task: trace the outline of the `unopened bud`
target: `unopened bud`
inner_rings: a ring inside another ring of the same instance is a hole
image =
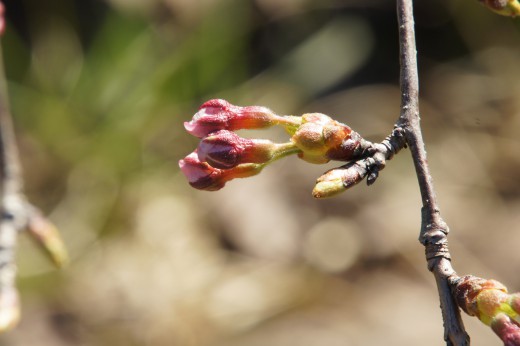
[[[196,151],[190,154],[183,159],[179,161],[179,167],[188,180],[189,184],[194,188],[203,190],[214,191],[221,189],[226,184],[222,179],[222,170],[212,167],[208,163],[200,161],[196,152]]]
[[[520,293],[515,293],[517,294],[512,294],[510,298],[510,302],[509,303],[513,310],[518,314],[520,314]]]
[[[352,163],[342,167],[331,169],[317,179],[317,181],[312,193],[313,197],[318,198],[324,198],[331,197],[345,191],[363,180],[367,173],[367,170],[363,167],[355,163]]]
[[[197,150],[199,161],[206,162],[215,168],[224,169],[228,169],[244,163],[266,163],[272,159],[277,146],[272,142],[268,140],[242,138],[233,132],[226,130],[220,130],[209,135],[201,140]]]
[[[490,296],[484,297],[479,303],[479,295],[486,291],[492,290],[498,293],[507,293],[506,287],[496,280],[489,280],[469,275],[461,278],[456,287],[455,292],[455,297],[457,300],[459,306],[467,313],[471,316],[476,316],[480,318],[483,312],[486,311],[485,314],[489,314],[494,308],[494,303]]]
[[[0,34],[1,36],[4,32],[6,27],[5,12],[5,8],[2,2],[0,0]]]
[[[211,191],[215,191],[221,189],[227,181],[237,178],[242,178],[252,176],[258,174],[262,169],[265,166],[261,164],[242,164],[229,169],[220,169],[213,167],[206,162],[201,162],[196,151],[194,151],[183,159],[179,161],[179,167],[188,180],[189,184],[196,189]]]
[[[499,313],[504,312],[509,313],[511,309],[507,305],[508,298],[508,294],[501,290],[495,289],[485,289],[478,294],[476,298],[476,302],[478,311],[478,316],[480,320],[484,323],[489,325],[491,323],[491,319]]]
[[[5,9],[4,5],[0,0],[0,36],[4,33],[6,24],[5,21]]]
[[[520,345],[520,325],[516,324],[507,314],[501,313],[494,317],[490,324],[492,329],[500,338],[504,344],[504,346],[516,346]]]
[[[298,147],[302,151],[299,157],[307,162],[319,164],[326,163],[331,160],[349,161],[354,157],[360,144],[361,137],[348,126],[334,120],[325,114],[317,113],[311,113],[302,115],[302,123],[291,139]]]
[[[484,5],[492,11],[498,14],[505,16],[515,17],[520,15],[520,0],[480,0]]]
[[[226,101],[221,99],[213,99],[203,104],[190,122],[185,122],[184,126],[189,133],[197,137],[202,138],[211,133],[220,130],[256,129],[268,127],[277,123],[277,119],[281,118],[265,107],[255,106],[242,107],[233,105]]]
[[[68,254],[64,243],[56,227],[51,222],[38,212],[36,210],[30,217],[28,222],[27,229],[29,233],[33,238],[43,249],[57,267],[60,268],[64,266],[68,261]]]

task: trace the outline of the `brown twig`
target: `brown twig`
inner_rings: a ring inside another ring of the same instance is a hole
[[[422,220],[419,240],[424,245],[429,269],[434,275],[438,289],[447,345],[469,345],[469,336],[465,331],[457,305],[453,298],[450,287],[457,276],[451,264],[447,241],[448,227],[441,217],[430,171],[428,166],[425,148],[420,125],[419,106],[419,90],[413,10],[413,0],[397,0],[397,11],[399,28],[401,78],[401,112],[397,125],[404,129],[407,143],[410,149],[416,171],[422,199]]]

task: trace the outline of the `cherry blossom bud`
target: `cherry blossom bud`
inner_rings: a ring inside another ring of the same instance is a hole
[[[520,346],[520,293],[508,294],[506,287],[499,282],[494,280],[488,280],[472,276],[464,276],[458,281],[454,292],[458,305],[471,316],[477,316],[484,323],[490,326],[493,330],[502,340],[505,346]]]
[[[515,17],[520,15],[520,0],[480,0],[484,5],[492,11],[498,14],[505,16]]]
[[[222,170],[210,166],[208,163],[200,161],[196,152],[193,152],[182,160],[179,161],[179,166],[184,175],[186,176],[190,185],[195,188],[204,190],[213,191],[221,189],[226,183],[222,179]]]
[[[361,137],[348,126],[334,120],[325,114],[316,113],[302,115],[302,123],[291,139],[302,152],[299,157],[307,162],[319,164],[326,163],[331,160],[349,161],[354,158],[360,145]]]
[[[27,226],[27,229],[29,233],[37,243],[46,253],[57,267],[60,268],[67,264],[68,260],[68,254],[64,243],[56,227],[46,218],[38,212],[36,211],[32,213]]]
[[[520,315],[520,293],[516,293],[511,295],[509,304],[516,313]]]
[[[351,163],[339,168],[335,168],[328,171],[316,180],[317,181],[312,193],[313,197],[318,198],[324,198],[331,197],[345,191],[363,180],[367,173],[367,170],[362,166],[355,163]]]
[[[476,316],[482,321],[488,325],[490,321],[490,317],[494,315],[500,307],[503,301],[507,299],[507,291],[506,287],[496,280],[488,280],[469,275],[461,278],[456,287],[455,294],[459,306],[467,313],[472,316]]]
[[[2,35],[4,33],[6,25],[5,16],[5,8],[2,2],[0,2],[0,35]]]
[[[221,99],[213,99],[203,104],[190,122],[185,122],[184,126],[189,133],[197,137],[202,138],[211,133],[220,130],[255,129],[269,127],[279,122],[282,118],[267,108],[258,106],[254,106],[242,107],[233,105],[226,101]]]
[[[188,180],[189,184],[196,189],[211,191],[215,191],[220,189],[224,186],[226,182],[235,178],[242,178],[252,176],[258,174],[262,169],[265,166],[261,164],[242,164],[230,169],[220,169],[212,167],[206,162],[201,162],[196,151],[194,151],[183,159],[179,161],[179,167]]]
[[[504,343],[504,346],[516,346],[520,345],[520,325],[512,320],[509,316],[504,313],[496,314],[491,323],[491,327]]]
[[[220,130],[209,135],[201,140],[197,150],[199,160],[210,164],[213,168],[226,169],[231,168],[243,163],[266,163],[272,159],[277,145],[268,140],[242,138],[233,132],[226,130]]]

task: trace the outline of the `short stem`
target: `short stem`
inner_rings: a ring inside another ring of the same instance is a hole
[[[288,133],[293,135],[302,123],[302,117],[298,116],[286,115],[283,116],[276,116],[276,121],[275,119],[276,124],[283,126]]]
[[[301,151],[295,144],[291,142],[287,142],[287,143],[276,144],[275,154],[274,154],[272,159],[267,163],[269,163],[273,162],[284,157],[298,153]]]

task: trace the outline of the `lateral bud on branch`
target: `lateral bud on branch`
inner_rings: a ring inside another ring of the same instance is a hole
[[[486,325],[490,326],[495,333],[499,336],[506,346],[520,346],[520,293],[512,294],[508,294],[506,286],[495,280],[488,280],[473,276],[464,276],[457,281],[454,288],[454,294],[458,304],[468,315],[475,316]]]
[[[356,162],[353,162],[338,168],[331,169],[317,179],[316,184],[312,192],[313,197],[318,198],[325,198],[334,196],[349,189],[363,180],[366,176],[368,172],[367,167]]]
[[[63,268],[68,262],[68,255],[67,250],[58,230],[55,225],[51,222],[37,210],[33,210],[29,216],[27,226],[27,230],[29,234],[44,251],[57,268]]]

